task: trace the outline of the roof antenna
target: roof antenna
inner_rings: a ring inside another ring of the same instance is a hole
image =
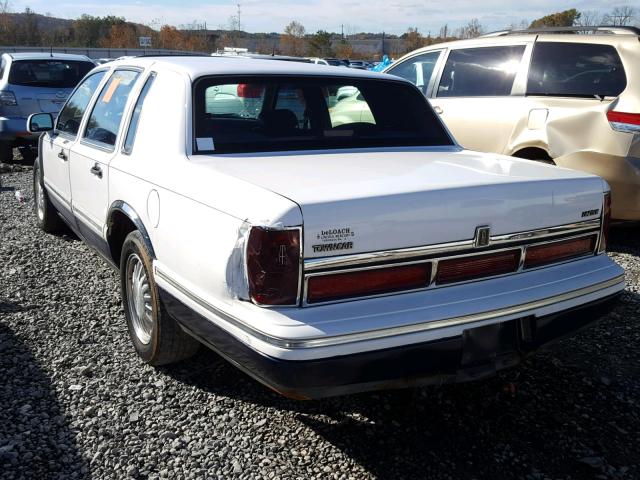
[[[53,53],[52,48],[53,48],[51,44],[50,47],[50,57],[53,58]]]

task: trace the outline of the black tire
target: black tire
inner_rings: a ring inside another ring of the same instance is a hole
[[[182,330],[177,323],[168,313],[160,300],[158,292],[153,275],[152,264],[152,258],[140,233],[136,230],[128,234],[123,244],[120,265],[122,301],[130,337],[137,353],[146,363],[155,366],[166,365],[187,359],[196,353],[200,345],[197,341]],[[146,287],[143,291],[148,292],[149,299],[137,304],[135,299],[141,296],[134,291],[133,272],[137,266],[144,270]],[[148,306],[152,310],[146,322],[139,319],[146,313]],[[149,328],[140,325],[145,324]]]
[[[13,162],[13,150],[12,145],[6,142],[0,142],[0,162],[5,163],[9,163]]]
[[[42,170],[37,160],[34,164],[33,173],[34,211],[38,227],[47,233],[59,233],[65,230],[65,226],[57,211],[51,202],[44,186]]]

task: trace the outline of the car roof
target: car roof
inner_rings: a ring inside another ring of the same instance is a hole
[[[281,75],[304,76],[322,76],[383,79],[398,81],[407,81],[397,77],[369,71],[338,68],[331,66],[310,63],[260,59],[236,56],[145,56],[132,59],[115,61],[108,64],[112,68],[127,66],[139,66],[147,69],[152,65],[182,72],[193,79],[204,76],[213,75]]]
[[[45,60],[52,59],[65,60],[86,61],[91,62],[88,56],[75,54],[40,52],[20,52],[18,53],[5,53],[15,60]]]

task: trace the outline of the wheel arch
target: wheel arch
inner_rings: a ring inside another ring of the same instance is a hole
[[[534,160],[541,160],[546,162],[555,163],[552,157],[550,156],[548,150],[540,146],[522,146],[512,151],[511,156],[519,158]]]
[[[156,258],[151,239],[145,226],[141,218],[133,208],[127,203],[121,200],[117,200],[112,203],[109,209],[107,220],[107,232],[106,236],[111,256],[115,264],[119,267],[122,247],[125,239],[129,233],[135,230],[139,231],[152,258]]]

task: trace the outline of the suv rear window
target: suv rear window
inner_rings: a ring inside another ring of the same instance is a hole
[[[94,66],[92,63],[80,61],[42,60],[19,60],[12,62],[9,74],[8,83],[15,85],[19,85],[39,87],[68,88],[74,88],[80,81]]]
[[[194,86],[195,146],[198,152],[219,153],[380,147],[395,146],[429,146],[452,145],[451,139],[423,96],[412,86],[401,82],[324,77],[318,78],[252,76],[228,78],[214,77],[199,79]]]
[[[626,76],[619,56],[614,46],[598,44],[547,42],[537,42],[534,47],[527,87],[527,95],[592,97],[596,95],[601,96],[617,96],[626,88]]]

